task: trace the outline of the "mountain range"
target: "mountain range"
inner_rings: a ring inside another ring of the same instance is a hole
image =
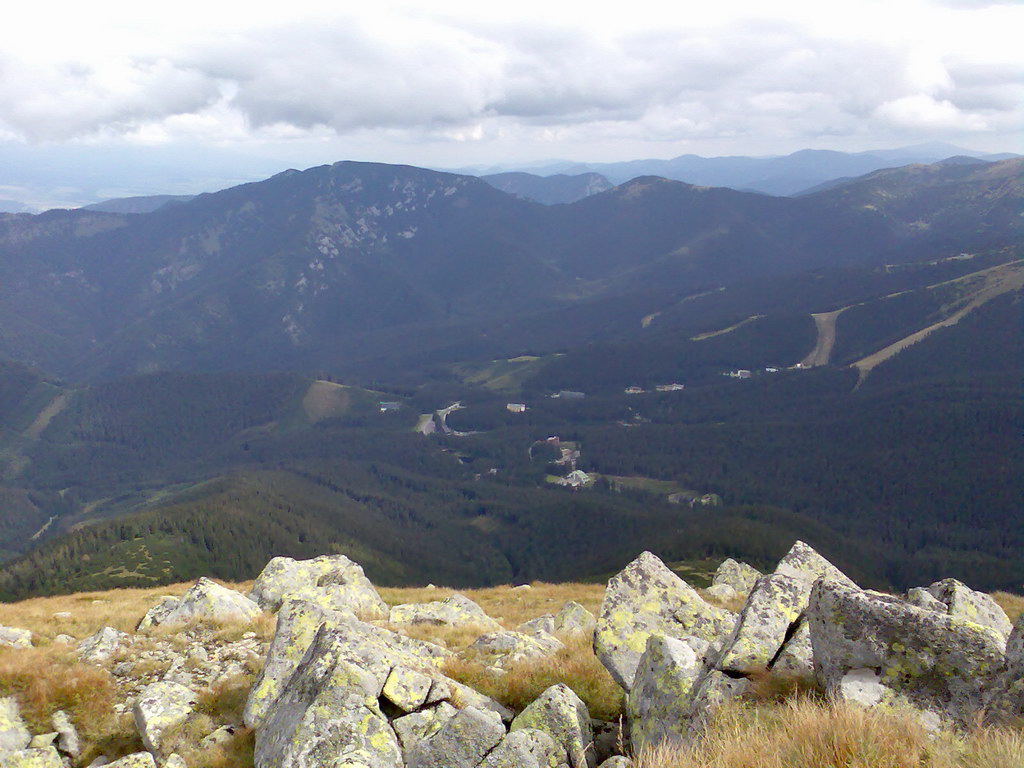
[[[642,176],[598,192],[600,179],[558,181],[569,201],[535,202],[502,181],[403,166],[348,162],[291,172],[137,213],[81,209],[0,215],[0,359],[0,491],[5,500],[0,545],[13,560],[0,572],[0,590],[10,595],[185,577],[196,571],[240,579],[270,554],[350,551],[384,582],[487,583],[600,575],[628,550],[657,545],[675,559],[725,553],[767,563],[796,535],[813,543],[870,584],[920,583],[954,563],[978,586],[1005,588],[1024,582],[1017,517],[1021,508],[1021,230],[1024,159],[948,162],[881,169],[793,198]],[[551,482],[564,469],[533,449],[555,434],[600,483],[575,494]],[[667,501],[714,494],[726,505],[716,513]]]

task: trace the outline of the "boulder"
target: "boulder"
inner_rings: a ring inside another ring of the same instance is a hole
[[[323,627],[317,633],[294,673],[285,683],[275,703],[269,710],[256,732],[254,764],[256,768],[320,768],[325,765],[358,766],[365,768],[399,768],[402,764],[401,750],[394,732],[377,704],[382,681],[369,669],[364,669],[341,655],[345,645],[344,633]]]
[[[0,754],[27,748],[31,741],[31,735],[21,717],[18,702],[14,697],[0,698]]]
[[[942,720],[965,725],[971,722],[984,705],[985,691],[991,687],[995,673],[1004,666],[1004,639],[997,631],[953,616],[914,606],[896,598],[865,592],[834,581],[818,581],[812,590],[807,613],[817,679],[829,694],[840,700],[856,700],[866,704],[889,703],[910,705],[924,714],[926,723]]]
[[[480,768],[558,768],[563,751],[547,733],[535,729],[525,728],[507,734],[498,745],[485,758],[479,765]]]
[[[458,710],[446,701],[441,701],[437,704],[397,718],[391,721],[391,725],[400,743],[403,753],[407,753],[418,741],[429,738],[439,731],[444,724],[457,714]]]
[[[651,635],[648,640],[646,649],[639,662],[627,702],[627,714],[630,725],[634,750],[652,748],[665,741],[677,741],[684,738],[688,729],[689,709],[693,694],[693,686],[703,668],[699,656],[685,641],[670,637]]]
[[[184,723],[194,710],[198,697],[189,689],[177,683],[167,681],[152,683],[142,690],[133,707],[133,714],[135,725],[144,745],[148,751],[158,755],[163,754],[164,736],[170,730]]]
[[[991,596],[982,592],[974,591],[958,580],[950,578],[933,583],[927,588],[927,592],[944,605],[948,614],[955,617],[994,629],[1006,639],[1010,634],[1013,626],[1004,611]]]
[[[0,626],[0,646],[4,646],[18,648],[32,648],[32,633],[30,630],[19,628]]]
[[[269,646],[266,660],[252,687],[243,715],[244,723],[250,727],[257,727],[277,697],[283,684],[291,675],[307,650],[320,627],[326,625],[330,628],[336,628],[346,619],[354,618],[350,611],[341,612],[328,610],[305,600],[289,599],[284,602],[279,611],[274,635]]]
[[[690,734],[698,733],[710,717],[722,704],[741,697],[749,690],[750,682],[745,678],[734,678],[721,671],[706,665],[699,677],[694,681],[690,706],[683,719],[690,724]]]
[[[160,598],[158,603],[149,609],[140,621],[136,628],[138,630],[143,630],[162,623],[166,618],[179,604],[181,597],[164,595]]]
[[[729,637],[725,641],[716,667],[723,671],[744,675],[750,675],[767,668],[783,646],[790,628],[794,626],[806,608],[811,586],[806,580],[778,574],[769,574],[758,578],[754,585]]]
[[[586,706],[570,688],[562,683],[549,688],[523,710],[512,722],[510,730],[535,729],[548,734],[560,748],[560,762],[565,762],[572,768],[593,768],[596,762],[592,747],[593,735],[590,717]]]
[[[299,561],[285,557],[274,557],[259,575],[249,595],[262,609],[277,612],[286,598],[304,599],[330,610],[349,610],[366,618],[387,618],[388,608],[366,576],[360,566],[343,555],[334,555]]]
[[[738,594],[746,594],[752,589],[756,581],[762,574],[748,564],[728,558],[719,565],[714,575],[712,585],[713,587],[724,586],[730,587]]]
[[[596,626],[596,617],[576,601],[568,601],[554,617],[554,633],[565,634],[575,634],[592,635]]]
[[[831,563],[807,544],[798,540],[780,561],[775,569],[775,573],[811,582],[821,579],[838,582],[849,587],[856,587],[856,584]]]
[[[629,691],[637,665],[651,635],[655,634],[682,639],[693,635],[711,643],[731,630],[735,617],[731,612],[712,606],[703,600],[696,591],[671,571],[653,554],[645,551],[609,581],[598,619],[594,639],[595,652],[616,681]]]
[[[43,748],[26,748],[0,754],[0,768],[65,768],[57,750],[51,747]]]
[[[251,622],[263,613],[260,607],[254,602],[240,593],[222,586],[203,576],[178,601],[172,602],[166,598],[146,614],[139,625],[140,629],[160,625],[171,626],[187,624],[199,621],[219,622]]]
[[[462,707],[470,707],[494,713],[505,723],[511,722],[514,714],[501,704],[468,686],[445,677],[438,676],[435,680],[425,703],[431,705],[440,702],[456,702]]]
[[[1017,620],[1007,641],[1004,665],[999,672],[986,702],[986,722],[993,724],[1018,724],[1024,720],[1024,613]]]
[[[805,618],[796,624],[796,629],[785,642],[775,659],[770,666],[771,671],[791,678],[810,679],[814,677],[813,649],[811,644],[809,626]]]
[[[495,748],[505,736],[505,729],[500,718],[493,713],[470,707],[460,711],[431,736],[415,743],[406,755],[406,765],[410,768],[475,768],[491,750]]]
[[[76,728],[65,711],[59,710],[53,713],[51,720],[53,726],[58,735],[57,743],[59,751],[76,759],[81,751],[81,742]]]
[[[153,755],[148,752],[141,752],[132,754],[112,762],[106,764],[104,768],[157,768]]]
[[[110,627],[104,627],[78,644],[77,651],[78,658],[83,662],[88,663],[99,664],[110,659],[123,645],[130,641],[130,635]]]
[[[632,768],[632,763],[629,758],[621,756],[612,756],[603,762],[598,768]]]
[[[432,677],[417,670],[399,665],[392,668],[384,683],[381,695],[404,712],[413,712],[421,707],[425,703],[433,683]]]
[[[905,596],[905,600],[912,605],[919,607],[944,613],[948,613],[948,607],[945,603],[935,598],[926,588],[920,587],[909,589]]]
[[[419,604],[406,604],[394,606],[389,612],[389,622],[393,624],[423,624],[454,627],[458,626],[477,625],[484,631],[495,631],[501,628],[499,623],[487,615],[479,605],[463,595],[456,593],[443,600]]]
[[[465,656],[479,660],[486,665],[502,668],[510,664],[527,659],[541,657],[555,653],[564,646],[557,638],[542,632],[530,635],[509,631],[499,631],[485,634],[480,637],[466,649]]]
[[[706,596],[718,602],[726,602],[739,598],[741,593],[728,584],[715,584],[705,590]]]
[[[554,635],[555,631],[555,617],[551,614],[546,614],[539,617],[524,622],[517,627],[516,631],[530,635],[539,634]]]

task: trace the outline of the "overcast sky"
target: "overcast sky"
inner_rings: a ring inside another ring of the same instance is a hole
[[[981,150],[1022,151],[1021,130],[1024,125],[1024,4],[937,0],[750,0],[597,3],[591,2],[375,2],[293,0],[273,3],[176,0],[172,3],[52,1],[7,6],[0,29],[0,142],[217,146],[305,165],[349,158],[443,166],[547,159],[608,160],[698,154],[781,154],[805,147],[857,150],[945,140]]]

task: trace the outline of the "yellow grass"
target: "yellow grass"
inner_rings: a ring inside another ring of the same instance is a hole
[[[593,653],[589,639],[578,635],[560,637],[566,646],[554,654],[508,664],[504,674],[495,674],[482,664],[457,657],[448,660],[443,669],[445,674],[493,698],[516,712],[520,711],[552,685],[564,682],[584,701],[593,717],[612,722],[623,712],[623,692]]]
[[[961,736],[944,732],[932,738],[911,714],[867,709],[849,705],[824,705],[801,697],[783,704],[735,704],[724,706],[712,719],[702,737],[687,743],[677,743],[646,751],[637,756],[635,768],[1019,768],[1024,765],[1024,738],[1018,730],[983,729]]]
[[[148,609],[160,602],[160,598],[166,595],[180,596],[195,582],[185,582],[161,587],[111,590],[47,597],[33,598],[13,603],[0,603],[0,625],[30,629],[36,636],[36,640],[50,640],[58,634],[67,634],[79,639],[89,636],[105,626],[132,633]],[[247,594],[253,582],[236,583],[217,581],[225,586]],[[66,618],[54,616],[63,613],[71,614]]]
[[[1011,622],[1015,622],[1024,612],[1024,596],[1014,594],[1006,592],[999,591],[992,594],[994,599],[1006,613]]]

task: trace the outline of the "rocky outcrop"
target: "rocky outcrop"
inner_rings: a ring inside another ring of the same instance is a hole
[[[819,579],[837,582],[856,589],[856,584],[840,570],[807,544],[798,540],[782,558],[775,569],[776,574],[783,575],[813,583]]]
[[[780,574],[770,574],[757,579],[735,624],[732,632],[725,641],[717,666],[719,670],[740,675],[750,675],[768,668],[785,642],[790,628],[800,619],[807,604],[811,586],[807,581]]]
[[[510,731],[514,732],[524,729],[532,729],[547,733],[560,748],[559,759],[573,768],[594,768],[596,761],[592,747],[593,732],[587,707],[569,687],[563,684],[558,684],[549,688],[519,714],[512,722]]]
[[[64,768],[64,764],[57,750],[52,747],[44,747],[40,748],[28,748],[0,754],[0,768]]]
[[[477,625],[484,631],[496,631],[501,628],[499,623],[487,615],[479,605],[457,592],[444,600],[421,604],[406,604],[394,606],[389,612],[389,623],[394,624],[426,624],[442,626],[458,626]]]
[[[256,580],[249,597],[265,610],[276,612],[287,598],[302,599],[329,610],[349,610],[364,618],[387,618],[388,608],[359,565],[343,555],[334,555],[299,561],[285,557],[276,557],[269,562]]]
[[[657,635],[679,638],[696,637],[710,643],[715,641],[731,630],[735,618],[734,614],[706,603],[694,589],[673,573],[653,554],[645,551],[609,581],[595,630],[594,648],[600,660],[619,684],[628,691],[631,687],[636,668],[650,636]]]
[[[996,673],[1004,664],[1004,638],[995,630],[949,615],[913,606],[897,598],[866,592],[832,581],[817,581],[811,593],[808,619],[816,673],[821,684],[832,697],[866,704],[906,704],[920,711],[925,722],[933,726],[944,720],[966,726],[982,708]]]
[[[211,580],[204,577],[199,579],[180,599],[165,597],[162,602],[147,612],[139,625],[139,630],[160,625],[171,626],[203,621],[215,623],[242,622],[251,622],[262,614],[262,609],[254,602],[240,593],[222,586]]]

